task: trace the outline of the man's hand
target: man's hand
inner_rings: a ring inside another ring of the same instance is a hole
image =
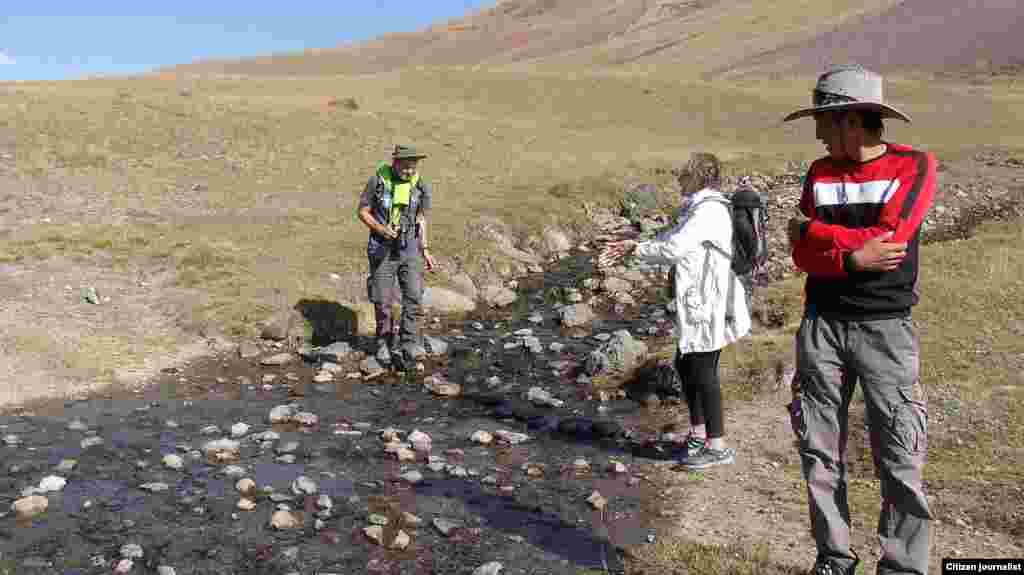
[[[435,261],[427,248],[422,251],[424,259],[426,271],[433,271],[436,266]]]
[[[599,254],[597,264],[599,268],[605,268],[610,267],[620,261],[627,254],[633,251],[637,245],[637,241],[629,239],[616,242],[608,243]]]
[[[810,220],[804,216],[800,215],[789,218],[787,229],[789,242],[791,247],[799,241],[801,236],[801,229],[804,224]]]
[[[893,236],[893,232],[888,232],[866,241],[863,247],[850,254],[856,271],[868,271],[879,272],[896,270],[906,256],[907,244],[886,241]]]
[[[389,225],[381,225],[378,230],[378,233],[388,239],[391,240],[398,238],[398,230],[393,227]]]

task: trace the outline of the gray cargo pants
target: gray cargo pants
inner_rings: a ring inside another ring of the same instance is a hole
[[[808,490],[811,526],[816,542],[819,560],[829,558],[847,569],[858,559],[850,547],[850,520],[847,496],[846,442],[848,435],[848,410],[856,382],[861,382],[876,473],[881,482],[881,507],[877,529],[881,550],[878,573],[928,573],[931,515],[922,484],[922,472],[926,457],[927,413],[923,390],[919,380],[919,356],[917,331],[910,318],[858,321],[827,319],[807,309],[797,335],[797,371],[794,383],[802,412],[795,417],[803,474]]]
[[[401,316],[397,327],[401,346],[419,344],[418,333],[419,320],[422,316],[423,282],[423,260],[418,247],[418,242],[411,242],[406,249],[396,250],[385,245],[369,254],[368,299],[374,304],[377,338],[390,338],[396,326],[392,314],[392,304],[396,302],[400,292]]]

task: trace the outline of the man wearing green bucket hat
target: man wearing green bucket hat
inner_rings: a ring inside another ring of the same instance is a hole
[[[423,348],[419,343],[419,321],[422,316],[423,280],[424,265],[428,271],[434,269],[434,261],[428,248],[426,216],[431,208],[431,188],[418,173],[419,162],[427,157],[411,146],[395,146],[390,162],[381,162],[367,183],[359,201],[358,216],[370,231],[367,249],[369,272],[367,281],[368,299],[374,304],[378,353],[385,348],[397,368],[401,369]],[[396,287],[400,290],[401,316],[396,324],[392,315],[392,307],[398,298]]]

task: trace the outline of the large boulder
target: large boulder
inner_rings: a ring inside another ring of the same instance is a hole
[[[473,300],[477,300],[479,296],[479,291],[473,279],[466,272],[460,272],[451,278],[451,283],[455,291]]]
[[[481,296],[485,303],[493,307],[505,307],[515,302],[518,298],[516,292],[507,287],[496,284],[490,284],[483,289]]]
[[[610,339],[599,348],[588,355],[584,363],[584,372],[591,376],[602,374],[614,374],[619,375],[631,373],[641,366],[647,356],[648,351],[645,343],[636,339],[626,330],[619,330],[614,333]]]
[[[472,298],[457,292],[443,288],[435,287],[427,287],[424,292],[423,301],[424,308],[440,313],[464,313],[473,311],[476,307],[476,303]]]

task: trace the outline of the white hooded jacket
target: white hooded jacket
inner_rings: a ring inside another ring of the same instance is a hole
[[[661,265],[672,265],[675,285],[676,322],[679,338],[678,349],[681,354],[719,350],[749,333],[751,322],[743,285],[731,268],[732,238],[732,223],[725,197],[716,190],[705,188],[694,194],[674,226],[651,240],[638,243],[634,256],[648,262]],[[733,282],[733,289],[729,291],[729,282]],[[732,293],[731,306],[727,296]]]

